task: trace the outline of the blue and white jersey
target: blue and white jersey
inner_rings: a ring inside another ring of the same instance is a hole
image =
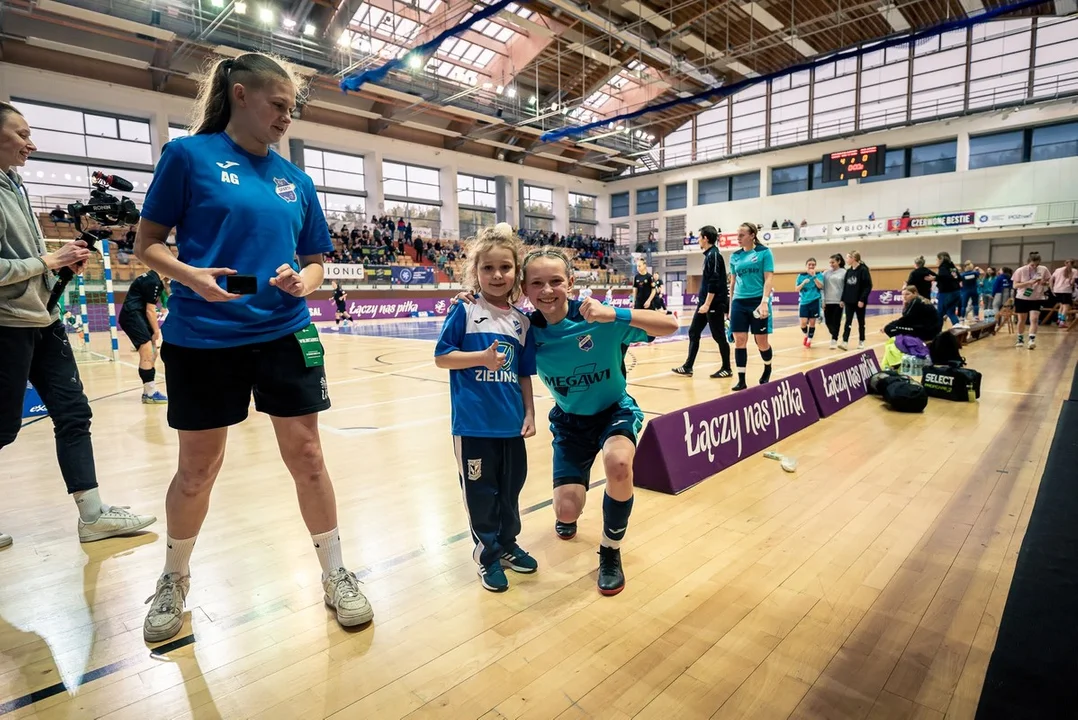
[[[269,284],[279,266],[286,263],[298,269],[297,256],[319,255],[333,250],[327,224],[311,177],[273,151],[264,156],[249,154],[223,132],[175,139],[164,146],[141,213],[144,219],[175,229],[179,260],[196,268],[227,267],[257,278],[257,293],[225,302],[208,302],[177,280],[173,279],[169,322],[163,327],[164,339],[171,344],[196,348],[219,348],[266,342],[301,330],[311,322],[306,300],[288,294]]]
[[[526,342],[531,325],[528,316],[515,308],[504,309],[493,306],[480,295],[473,304],[461,303],[452,306],[444,323],[435,351],[436,357],[455,351],[478,352],[487,350],[494,342],[498,342],[499,351],[506,355],[503,368],[493,371],[483,366],[450,371],[450,390],[452,409],[452,434],[458,436],[501,438],[519,437],[524,421],[524,405],[518,378],[536,375],[535,346]]]

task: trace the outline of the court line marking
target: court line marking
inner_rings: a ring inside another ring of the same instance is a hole
[[[442,391],[440,392],[416,396],[401,397],[388,400],[358,405],[348,406],[340,408],[332,407],[328,410],[323,411],[319,414],[325,414],[350,410],[362,409],[401,402],[405,402],[420,399],[448,395],[450,391]]]
[[[409,367],[383,373],[378,373],[371,371],[373,374],[359,378],[335,381],[328,383],[329,386],[334,386],[362,382],[409,372],[415,370],[433,366],[435,362],[431,361]]]

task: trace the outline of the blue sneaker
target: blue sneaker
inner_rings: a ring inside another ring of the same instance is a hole
[[[143,404],[167,404],[167,397],[159,391],[155,391],[152,395],[142,394],[142,400]]]
[[[525,551],[518,546],[504,553],[501,559],[503,564],[518,573],[527,574],[536,572],[538,568],[538,564],[536,560]]]
[[[509,583],[500,562],[497,561],[486,567],[479,566],[477,571],[482,583],[483,587],[493,592],[503,592],[509,589]]]

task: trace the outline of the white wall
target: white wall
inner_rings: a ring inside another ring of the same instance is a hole
[[[489,177],[504,175],[516,182],[524,180],[555,189],[556,228],[568,228],[567,196],[569,191],[601,196],[605,193],[601,182],[531,167],[300,120],[293,123],[288,137],[302,139],[312,147],[364,155],[367,191],[366,214],[380,213],[385,208],[380,182],[375,182],[375,173],[380,177],[381,160],[385,159],[441,168],[443,201],[447,204],[442,220],[447,230],[455,230],[457,222],[455,177],[458,171]],[[192,101],[176,96],[0,62],[0,101],[13,97],[150,119],[155,160],[167,137],[168,123],[187,125]],[[288,158],[287,142],[282,142],[280,152]],[[602,201],[597,205],[608,209],[607,201]],[[446,185],[446,178],[452,178],[452,185]],[[319,99],[332,103],[332,97]]]
[[[711,224],[730,231],[743,221],[766,222],[788,218],[797,223],[806,218],[809,223],[862,219],[874,211],[877,217],[899,216],[908,206],[913,214],[1076,200],[1078,196],[1078,157],[968,171],[968,136],[1078,118],[1078,101],[1068,100],[960,118],[811,144],[717,162],[617,180],[606,184],[607,201],[611,193],[630,191],[634,210],[636,188],[661,187],[660,207],[665,207],[665,185],[688,181],[689,205],[687,209],[612,219],[617,223],[660,217],[659,229],[665,228],[664,216],[686,215],[688,228]],[[929,143],[958,137],[958,172],[863,184],[852,181],[849,186],[699,206],[695,206],[697,180],[760,171],[762,193],[770,184],[770,168],[819,161],[824,154],[853,147],[882,144],[895,148]]]

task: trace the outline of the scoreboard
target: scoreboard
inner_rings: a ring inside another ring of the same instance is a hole
[[[886,146],[880,145],[831,153],[822,157],[822,182],[827,183],[870,177],[884,174],[886,169]]]

